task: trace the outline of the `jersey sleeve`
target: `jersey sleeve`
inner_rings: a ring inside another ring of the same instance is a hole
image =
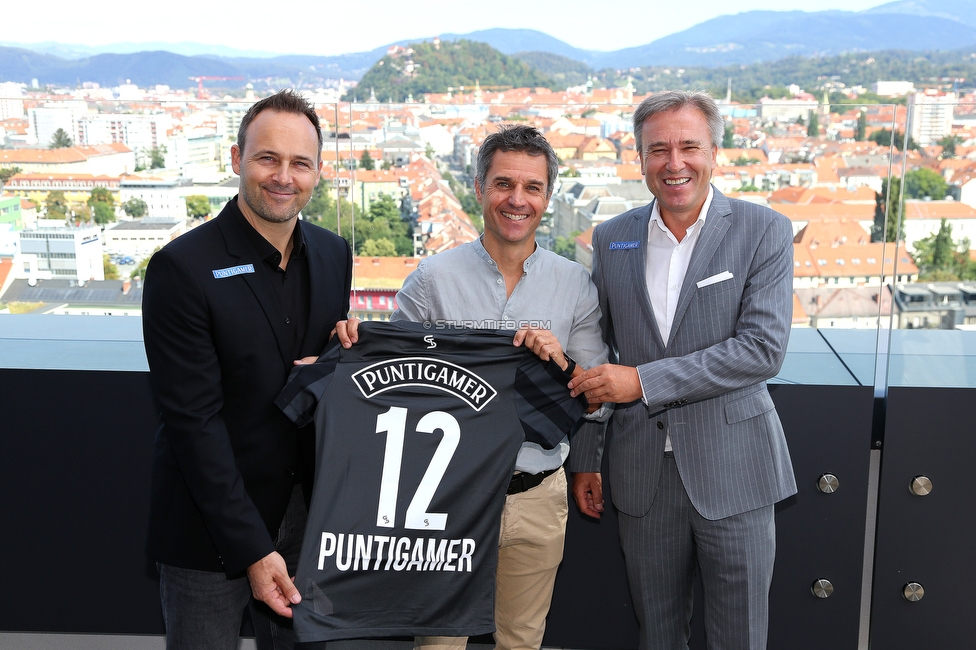
[[[294,423],[301,428],[313,421],[316,408],[332,380],[342,349],[338,344],[328,348],[314,363],[294,368],[290,373],[287,383],[275,401],[276,406]]]
[[[516,408],[527,442],[532,442],[551,450],[573,429],[586,412],[587,401],[583,394],[573,399],[567,386],[571,378],[552,361],[544,363],[533,355],[527,357],[516,370],[514,386]]]

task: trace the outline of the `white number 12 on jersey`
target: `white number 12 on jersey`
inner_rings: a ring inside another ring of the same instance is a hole
[[[417,433],[432,433],[439,429],[443,435],[412,499],[406,510],[405,529],[445,530],[447,521],[447,513],[428,513],[427,510],[453,456],[460,441],[460,427],[456,419],[446,412],[434,411],[423,416],[417,424]],[[388,411],[377,416],[376,433],[387,433],[377,515],[377,526],[394,528],[407,415],[408,409],[400,407],[391,407]]]

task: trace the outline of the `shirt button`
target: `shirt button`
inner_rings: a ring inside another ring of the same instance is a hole
[[[496,280],[496,284],[501,285],[502,283],[502,279],[500,278]]]
[[[664,426],[663,422],[659,421],[656,424],[657,428],[661,430],[665,429],[664,428]]]
[[[288,324],[292,323],[291,322],[291,319],[287,317],[285,319],[285,323]]]
[[[671,290],[677,290],[679,288],[678,285],[672,285],[671,288]]]

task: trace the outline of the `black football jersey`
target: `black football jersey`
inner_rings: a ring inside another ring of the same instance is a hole
[[[277,403],[287,415],[301,425],[314,416],[316,432],[316,473],[310,512],[296,579],[303,601],[293,608],[297,638],[302,642],[371,637],[423,635],[471,636],[492,632],[495,574],[500,517],[520,443],[527,439],[552,449],[585,413],[585,398],[571,398],[566,385],[570,378],[553,363],[542,363],[531,351],[511,345],[513,334],[469,329],[428,329],[417,323],[363,323],[359,327],[360,341],[349,350],[334,348],[316,363],[297,369]]]

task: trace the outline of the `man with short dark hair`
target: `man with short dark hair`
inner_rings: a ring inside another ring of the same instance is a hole
[[[508,125],[487,137],[480,148],[474,189],[483,209],[484,231],[481,239],[424,259],[402,285],[392,319],[480,328],[518,330],[513,343],[527,346],[544,360],[551,359],[570,372],[605,362],[608,353],[600,335],[596,291],[584,268],[536,245],[535,234],[551,196],[558,175],[557,157],[539,130],[526,125]],[[562,557],[568,511],[566,478],[562,467],[570,448],[565,438],[555,449],[547,450],[534,443],[524,442],[518,455],[501,522],[495,598],[495,640],[497,649],[538,649],[542,641],[556,573]],[[416,648],[464,648],[466,637],[417,637]],[[344,324],[340,324],[339,335],[345,346],[357,339],[346,337]],[[582,428],[603,426],[598,422],[586,422]]]
[[[727,198],[709,184],[725,127],[716,103],[706,94],[670,91],[648,97],[634,113],[634,131],[645,182],[656,199],[651,205],[626,212],[596,227],[593,237],[593,278],[599,292],[603,334],[619,362],[588,369],[570,382],[575,394],[616,404],[610,427],[609,469],[630,586],[640,626],[640,649],[687,648],[696,570],[701,574],[704,590],[705,629],[709,648],[756,650],[766,647],[769,590],[775,552],[774,503],[797,492],[784,433],[765,384],[782,366],[790,331],[792,307],[792,228],[787,218],[767,208]],[[574,440],[570,466],[574,473],[574,497],[583,513],[599,518],[604,506],[600,471],[604,439],[600,430],[583,430]]]
[[[296,360],[321,353],[337,320],[347,316],[352,262],[349,246],[339,236],[296,219],[319,179],[321,168],[321,134],[315,108],[294,92],[282,91],[253,105],[246,114],[231,152],[234,171],[240,175],[240,192],[214,220],[179,237],[154,255],[147,269],[143,303],[144,336],[152,387],[160,418],[155,447],[148,552],[157,563],[168,648],[236,649],[243,612],[249,603],[259,648],[291,648],[290,605],[301,600],[292,582],[307,514],[303,490],[311,487],[313,431],[297,429],[273,404]]]

